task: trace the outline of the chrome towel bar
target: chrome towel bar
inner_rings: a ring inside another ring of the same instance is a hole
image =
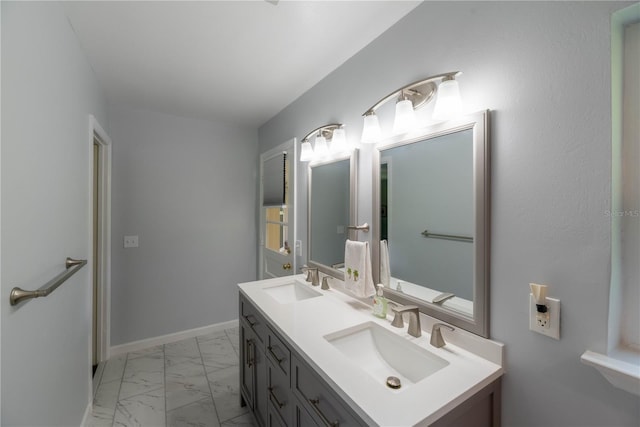
[[[474,240],[473,237],[454,235],[444,234],[432,233],[427,230],[426,230],[421,233],[424,237],[441,239],[459,241],[473,243]]]
[[[361,231],[368,232],[370,228],[367,222],[362,225],[357,226],[353,226],[351,225],[347,226],[347,229],[352,230],[356,230]]]
[[[87,264],[87,260],[78,260],[67,257],[65,264],[66,270],[58,275],[43,286],[43,289],[32,291],[27,291],[15,286],[11,291],[10,296],[10,305],[15,305],[25,300],[41,297],[46,297],[64,282],[84,266]]]

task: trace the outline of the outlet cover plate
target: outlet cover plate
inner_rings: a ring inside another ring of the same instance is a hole
[[[124,248],[137,248],[139,245],[138,236],[136,235],[134,236],[124,236]]]
[[[560,340],[560,300],[553,298],[546,297],[548,310],[547,312],[548,316],[548,327],[538,325],[537,316],[537,311],[535,301],[533,294],[530,293],[529,316],[529,328],[530,330],[555,339]]]

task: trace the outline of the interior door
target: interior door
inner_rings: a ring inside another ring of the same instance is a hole
[[[289,235],[290,227],[289,223],[290,209],[285,205],[283,206],[267,207],[263,207],[264,227],[264,244],[262,248],[263,256],[263,278],[267,278],[280,277],[290,275],[294,273],[293,265],[294,261],[289,239]]]
[[[295,228],[295,171],[296,167],[295,154],[295,138],[261,155],[260,218],[259,254],[260,264],[260,279],[264,279],[292,275],[296,271],[295,264],[295,254],[293,248],[295,240],[294,236]]]

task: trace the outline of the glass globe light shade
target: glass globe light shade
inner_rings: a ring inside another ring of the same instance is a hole
[[[433,114],[433,119],[442,121],[450,119],[462,113],[462,104],[460,96],[459,86],[457,81],[452,79],[453,80],[445,80],[439,84],[436,103]]]
[[[378,119],[374,112],[373,114],[364,115],[364,123],[361,141],[364,143],[374,144],[378,142],[381,138],[381,131]]]
[[[313,160],[314,156],[314,152],[310,142],[309,141],[305,141],[301,144],[300,161],[305,162],[307,162]]]
[[[395,134],[405,133],[414,129],[416,125],[416,117],[412,102],[407,99],[396,102],[396,109],[393,130]]]

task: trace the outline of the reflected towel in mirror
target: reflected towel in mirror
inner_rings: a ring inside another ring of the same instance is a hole
[[[386,287],[390,287],[390,279],[391,275],[390,271],[389,252],[387,240],[380,240],[380,283]]]
[[[345,247],[345,288],[351,292],[356,296],[361,298],[374,296],[375,290],[372,277],[371,264],[369,245],[368,242],[363,242],[346,240]]]

